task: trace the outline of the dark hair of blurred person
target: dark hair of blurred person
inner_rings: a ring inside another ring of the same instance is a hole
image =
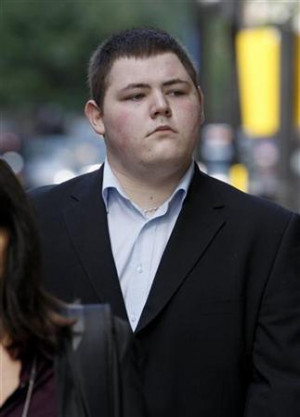
[[[121,415],[125,417],[142,417],[143,409],[138,378],[134,368],[135,360],[131,346],[131,333],[128,325],[119,320],[109,321],[110,311],[108,306],[96,305],[82,307],[77,305],[67,306],[44,291],[41,286],[40,277],[41,260],[39,239],[33,211],[21,185],[6,162],[0,159],[0,372],[1,378],[0,401],[0,417],[97,417],[100,409],[103,417],[117,417]]]
[[[55,404],[54,367],[53,358],[55,353],[59,348],[60,343],[70,330],[71,320],[63,317],[59,312],[62,308],[62,304],[44,291],[41,286],[40,279],[40,269],[41,261],[39,241],[33,213],[22,186],[5,161],[0,160],[0,334],[2,391],[0,401],[0,415],[7,416],[55,416]],[[33,383],[36,387],[34,399],[32,395]],[[31,409],[29,414],[29,404]]]
[[[66,329],[68,321],[57,313],[62,305],[42,289],[40,281],[40,250],[37,231],[32,212],[24,192],[17,179],[4,161],[0,161],[0,234],[3,240],[6,235],[7,244],[1,264],[0,295],[1,299],[0,306],[0,331],[1,339],[5,338],[9,353],[15,359],[21,359],[33,350],[47,356],[53,354],[58,345],[62,334]]]

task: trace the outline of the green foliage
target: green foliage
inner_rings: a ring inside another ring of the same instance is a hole
[[[204,90],[206,94],[205,107],[206,121],[210,123],[218,121],[224,123],[231,122],[233,103],[232,79],[233,63],[233,48],[230,30],[230,23],[223,18],[220,14],[211,14],[202,24],[205,32],[204,36],[203,53],[203,78]]]
[[[88,93],[86,85],[86,68],[91,53],[100,42],[114,31],[139,25],[159,26],[182,38],[184,29],[188,23],[188,8],[184,2],[154,1],[132,1],[122,0],[99,1],[37,0],[32,1],[12,0],[1,0],[1,48],[0,99],[3,107],[10,110],[35,109],[40,103],[51,102],[56,102],[67,108],[76,109],[81,107]]]

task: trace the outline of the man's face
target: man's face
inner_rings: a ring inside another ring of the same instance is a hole
[[[98,124],[98,132],[105,137],[109,162],[114,169],[124,174],[139,175],[157,170],[183,170],[190,164],[197,141],[200,126],[202,121],[201,92],[196,88],[186,70],[175,54],[171,53],[165,53],[156,56],[144,58],[120,58],[113,65],[108,77],[108,84]]]

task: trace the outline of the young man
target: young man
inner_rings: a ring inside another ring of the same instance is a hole
[[[45,281],[48,289],[68,301],[80,298],[83,303],[110,302],[115,314],[129,320],[141,347],[143,358],[142,365],[149,416],[157,417],[297,417],[300,411],[300,221],[299,216],[268,202],[245,194],[200,172],[192,159],[203,117],[203,100],[194,67],[183,48],[166,32],[150,29],[133,29],[113,36],[96,50],[91,60],[89,71],[91,98],[86,104],[85,112],[95,131],[104,137],[107,148],[107,160],[98,172],[88,174],[54,187],[38,190],[34,196],[43,240]]]

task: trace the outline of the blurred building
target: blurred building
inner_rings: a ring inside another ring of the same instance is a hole
[[[300,86],[300,18],[299,5],[295,2],[276,2],[268,0],[239,0],[232,2],[220,0],[197,0],[199,35],[202,44],[201,77],[206,94],[206,118],[213,134],[207,135],[207,128],[203,128],[199,157],[207,164],[209,174],[216,176],[222,175],[228,181],[251,193],[274,200],[295,211],[300,211]],[[224,122],[231,131],[231,156],[227,161],[226,173],[223,160],[216,163],[217,156],[224,151],[225,141]],[[217,25],[221,34],[216,39],[216,29],[212,32],[210,28]],[[207,149],[216,149],[210,152],[210,160],[207,162]],[[217,49],[221,42],[222,50]],[[220,79],[223,85],[220,89]]]

